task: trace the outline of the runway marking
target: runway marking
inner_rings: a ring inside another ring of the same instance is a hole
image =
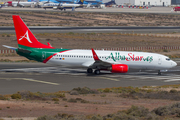
[[[97,77],[100,78],[110,80],[115,81],[119,81],[121,80],[111,78],[103,77]]]
[[[14,79],[18,80],[17,79],[19,80],[23,80],[27,81],[36,82],[47,84],[56,85],[60,85],[57,83],[55,83],[43,81],[37,80],[26,78],[0,78],[1,79],[8,79],[6,80]]]
[[[132,72],[125,74],[111,74],[110,75],[108,71],[107,73],[109,74],[105,74],[106,72],[102,72],[105,73],[101,75],[101,77],[96,76],[99,78],[100,78],[113,81],[120,81],[120,79],[129,80],[150,81],[148,80],[158,80],[164,82],[168,82],[179,81],[180,75],[171,74],[161,75],[163,76],[158,76],[157,73],[141,72]],[[42,67],[38,68],[28,68],[10,69],[4,69],[0,70],[2,72],[7,72],[7,75],[9,71],[11,75],[13,72],[17,74],[16,72],[23,72],[22,74],[26,73],[33,74],[39,74],[39,75],[43,73],[50,73],[62,75],[80,76],[88,75],[86,74],[84,69],[67,68],[51,67]],[[44,83],[46,84],[59,85],[58,83],[54,83],[42,81],[32,79],[24,78],[22,79],[21,77],[21,80],[25,80],[28,81]]]
[[[163,82],[169,82],[180,81],[180,79],[174,79],[170,80],[166,80]]]

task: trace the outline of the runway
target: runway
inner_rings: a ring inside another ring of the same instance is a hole
[[[130,70],[128,73],[124,74],[119,74],[111,73],[107,71],[101,71],[103,72],[99,75],[89,74],[86,73],[86,69],[80,68],[68,68],[60,66],[54,66],[48,65],[41,63],[0,63],[0,94],[12,94],[18,92],[16,91],[28,90],[34,92],[47,92],[68,91],[74,89],[72,88],[81,87],[85,87],[85,86],[93,89],[102,88],[116,87],[125,86],[142,87],[143,86],[156,86],[165,85],[180,84],[180,66],[178,66],[170,70],[172,72],[166,72],[164,73],[160,76],[157,75],[157,71],[143,71],[139,72],[138,70]]]
[[[170,32],[171,33],[176,32],[180,32],[180,27],[172,26],[168,26],[154,27],[156,26],[148,27],[139,27],[135,26],[135,27],[130,26],[126,26],[122,27],[123,26],[117,26],[99,27],[67,27],[49,26],[29,26],[30,30],[34,33],[66,33],[70,32],[79,33],[87,33],[91,32],[102,33],[120,32],[125,33],[166,33]],[[8,26],[0,26],[0,33],[11,33],[15,34],[15,32],[14,27]]]

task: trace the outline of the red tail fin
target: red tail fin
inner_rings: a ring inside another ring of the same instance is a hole
[[[36,48],[53,48],[53,47],[45,45],[39,42],[32,33],[29,29],[25,24],[21,18],[17,15],[13,15],[12,18],[13,16],[14,25],[16,33],[16,37],[17,37],[18,44],[29,47]]]

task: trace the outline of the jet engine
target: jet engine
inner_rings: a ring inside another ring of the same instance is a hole
[[[125,64],[112,64],[111,68],[109,70],[114,73],[124,73],[128,72],[129,67]]]

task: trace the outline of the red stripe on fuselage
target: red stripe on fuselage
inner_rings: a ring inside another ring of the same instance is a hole
[[[52,55],[47,58],[42,62],[45,63],[50,60],[53,56],[57,55],[59,53],[56,53]],[[64,51],[58,52],[61,53],[68,51],[70,50],[66,50]]]

